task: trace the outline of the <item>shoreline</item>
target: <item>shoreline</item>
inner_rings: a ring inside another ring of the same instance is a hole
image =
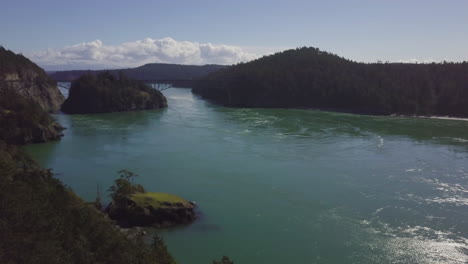
[[[338,108],[333,108],[311,107],[280,107],[282,106],[274,107],[263,107],[241,106],[234,106],[223,103],[218,102],[212,99],[206,97],[198,93],[194,93],[192,87],[188,89],[192,89],[191,93],[203,100],[211,103],[217,105],[229,108],[235,108],[258,109],[293,109],[312,110],[325,112],[338,113],[342,113],[347,114],[368,116],[383,117],[397,117],[410,118],[433,119],[445,120],[458,121],[468,121],[468,117],[443,116],[439,116],[409,115],[400,114],[392,113],[394,114],[371,112],[370,110],[369,112],[357,110],[350,110]]]
[[[369,116],[382,117],[393,117],[408,118],[431,119],[447,120],[456,121],[468,121],[468,117],[443,116],[439,116],[433,115],[434,116],[415,115],[393,114],[389,114],[377,113],[357,111],[331,108],[309,108],[303,107],[305,108],[278,108],[281,109],[296,109],[313,110],[325,112],[340,113],[355,115]],[[249,108],[257,108],[255,107],[246,107]],[[233,108],[237,108],[239,107],[235,107]],[[270,108],[266,108],[264,109],[268,109]],[[227,106],[230,107],[232,106]]]
[[[392,117],[401,117],[412,118],[429,119],[447,120],[456,121],[468,121],[468,117],[466,118],[461,117],[443,116],[421,116],[415,115],[411,116],[403,115],[389,115]]]

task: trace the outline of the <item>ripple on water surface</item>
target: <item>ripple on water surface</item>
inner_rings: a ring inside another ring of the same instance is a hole
[[[128,169],[140,174],[137,180],[149,190],[170,192],[198,202],[204,216],[191,226],[163,231],[163,235],[170,250],[181,263],[205,264],[226,254],[237,263],[467,263],[468,213],[468,125],[467,121],[364,116],[299,109],[240,109],[217,106],[192,95],[189,89],[169,89],[164,91],[168,99],[169,109],[162,110],[96,115],[56,116],[67,128],[64,138],[59,142],[29,146],[28,150],[40,160],[44,166],[53,168],[61,180],[86,200],[94,200],[97,183],[104,188],[111,185],[119,169]]]

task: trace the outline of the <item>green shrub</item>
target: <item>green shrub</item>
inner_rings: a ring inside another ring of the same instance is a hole
[[[121,170],[117,173],[119,173],[119,178],[114,181],[114,185],[109,188],[110,196],[115,204],[120,208],[124,208],[126,205],[126,201],[130,198],[132,194],[139,193],[144,193],[145,191],[142,185],[132,183],[138,175],[130,171],[126,170]]]

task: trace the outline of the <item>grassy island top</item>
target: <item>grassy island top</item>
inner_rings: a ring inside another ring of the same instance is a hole
[[[143,193],[136,193],[131,195],[131,200],[135,202],[137,206],[142,207],[150,206],[154,208],[168,208],[175,207],[178,203],[183,205],[177,207],[193,208],[193,205],[189,201],[182,198],[176,195],[165,193],[161,193],[145,192]]]

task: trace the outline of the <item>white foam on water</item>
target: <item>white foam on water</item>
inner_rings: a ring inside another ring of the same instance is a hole
[[[457,206],[468,206],[468,188],[460,184],[456,183],[450,183],[442,182],[437,179],[430,179],[419,177],[416,179],[420,182],[425,183],[431,186],[440,193],[431,197],[423,197],[410,193],[398,197],[400,200],[413,201],[413,202],[431,204],[431,203],[440,204],[449,204]]]
[[[468,143],[468,139],[456,137],[435,137],[431,138],[434,140],[438,140],[449,141],[459,143]]]
[[[429,203],[448,204],[452,204],[458,206],[468,206],[468,198],[456,196],[457,197],[438,197],[425,199],[425,201]]]
[[[382,207],[377,209],[372,215],[377,215],[378,214],[383,210],[389,206],[385,206],[387,207]]]
[[[384,262],[397,263],[415,263],[428,264],[443,263],[456,264],[467,263],[468,257],[464,252],[468,251],[468,239],[457,235],[449,231],[443,231],[430,228],[431,227],[416,225],[417,226],[390,227],[387,223],[383,223],[378,220],[376,224],[380,227],[373,227],[373,221],[365,220],[361,222],[367,226],[366,230],[369,234],[378,235],[375,240],[367,245],[372,250],[376,248],[381,248],[386,254],[375,255],[374,263]]]
[[[378,148],[382,148],[384,145],[384,139],[380,136],[378,136],[378,146],[377,144]]]
[[[420,168],[409,168],[411,169],[406,169],[405,172],[420,172],[423,170]]]
[[[466,263],[468,256],[461,250],[468,250],[468,239],[458,236],[451,232],[437,230],[424,226],[416,226],[409,226],[405,228],[399,228],[395,230],[400,236],[389,243],[390,248],[402,248],[406,247],[418,256],[419,263]]]
[[[451,138],[455,141],[464,143],[467,142],[468,142],[468,139],[458,138]]]
[[[437,119],[444,120],[449,120],[464,121],[468,121],[468,118],[459,118],[455,117],[441,116],[431,116],[427,117],[423,116],[418,116],[416,117],[423,118]]]

